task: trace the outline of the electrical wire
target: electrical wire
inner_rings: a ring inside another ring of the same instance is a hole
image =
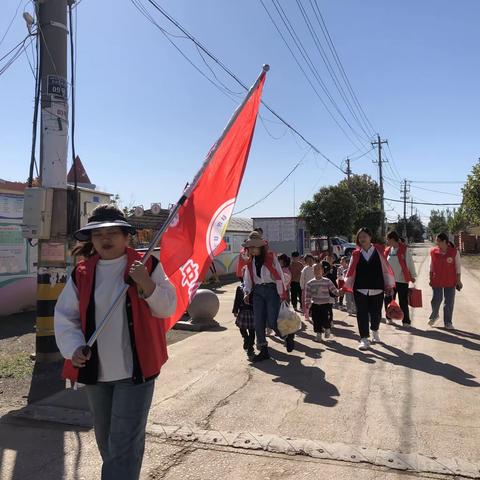
[[[416,205],[422,205],[441,206],[460,206],[463,204],[461,203],[437,203],[423,202],[419,202],[413,201],[415,202],[407,202]],[[386,200],[399,203],[403,203],[403,200],[398,200],[387,198],[383,199]]]
[[[266,199],[277,190],[280,186],[284,184],[288,179],[300,166],[304,161],[305,157],[313,150],[309,149],[295,165],[283,179],[271,190],[265,195],[261,198],[252,204],[245,208],[239,211],[234,213],[233,215],[238,215],[252,208],[262,202]]]
[[[309,0],[311,6],[313,10],[318,23],[326,40],[326,42],[337,65],[343,77],[345,84],[350,92],[354,101],[366,122],[370,127],[373,133],[377,131],[372,124],[366,114],[359,100],[357,95],[352,86],[334,43],[330,34],[323,16],[316,0],[312,4],[312,0]]]
[[[177,27],[186,37],[196,45],[215,63],[233,79],[244,89],[248,91],[248,86],[243,82],[217,57],[211,52],[191,34],[176,20],[172,17],[159,5],[153,0],[146,0],[171,23]],[[329,158],[307,139],[295,128],[263,100],[260,102],[270,113],[288,128],[312,149],[326,160],[333,166],[340,171],[345,174],[339,165],[338,165]],[[175,47],[188,62],[194,65],[192,61],[184,54],[179,47],[174,44]],[[194,66],[200,73],[218,88],[218,85],[216,84],[197,67]],[[169,35],[164,34],[167,39]],[[139,0],[131,0],[135,2]]]
[[[15,19],[17,15],[23,0],[20,0],[18,4],[14,14],[4,34],[0,40],[0,46],[1,46],[11,28]]]
[[[32,188],[33,182],[33,173],[35,167],[37,176],[39,176],[39,172],[36,160],[36,143],[38,127],[38,116],[40,100],[40,94],[42,70],[42,65],[40,60],[39,43],[39,37],[37,34],[36,39],[36,58],[35,81],[35,86],[34,109],[32,125],[32,137],[31,154],[28,181],[28,186]],[[37,6],[35,5],[36,14],[37,12]]]
[[[366,136],[369,141],[372,134],[366,130],[364,125],[355,111],[343,87],[340,82],[338,77],[318,36],[305,8],[300,0],[296,0],[297,5],[304,21],[317,49],[328,72],[332,81],[350,113],[360,128]]]

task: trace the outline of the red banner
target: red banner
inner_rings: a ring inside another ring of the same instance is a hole
[[[167,330],[171,328],[183,315],[209,269],[214,256],[222,252],[225,248],[223,237],[231,217],[245,169],[254,132],[266,70],[264,70],[242,104],[235,112],[220,138],[210,151],[204,164],[198,175],[186,193],[188,197],[162,238],[160,258],[166,273],[176,288],[177,294],[177,308],[175,314],[167,320]]]

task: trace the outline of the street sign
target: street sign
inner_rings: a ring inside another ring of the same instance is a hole
[[[66,101],[67,98],[67,81],[65,78],[55,75],[48,75],[47,84],[47,93],[54,96],[59,97]]]

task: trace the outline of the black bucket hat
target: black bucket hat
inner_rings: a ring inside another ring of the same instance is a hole
[[[130,234],[135,236],[136,229],[126,221],[125,217],[122,212],[113,210],[114,211],[104,211],[95,213],[90,217],[88,219],[88,223],[74,234],[74,238],[81,242],[85,242],[91,240],[91,231],[99,228],[118,227]]]

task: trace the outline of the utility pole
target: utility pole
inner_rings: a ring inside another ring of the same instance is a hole
[[[373,147],[378,146],[378,161],[374,161],[374,163],[378,164],[379,168],[379,181],[381,200],[381,238],[384,239],[386,232],[385,218],[384,197],[383,174],[383,163],[386,163],[386,160],[382,160],[382,144],[387,144],[389,140],[382,140],[380,136],[377,133],[377,141],[371,143]]]
[[[403,221],[404,219],[403,232],[403,236],[406,240],[407,238],[407,205],[408,195],[410,191],[410,187],[406,178],[404,181],[403,186],[400,191],[402,195],[401,199],[403,200],[404,210],[404,214]],[[413,203],[412,205],[412,210],[413,208]]]
[[[67,70],[67,0],[36,0],[41,69],[41,97],[40,182],[42,188],[53,189],[50,237],[38,241],[37,300],[36,340],[36,361],[41,362],[48,362],[57,360],[61,357],[56,344],[54,334],[53,318],[56,301],[64,286],[67,278],[66,263],[68,247],[67,236],[67,159],[68,137],[68,93]]]
[[[414,213],[413,198],[410,199],[411,207],[411,217],[413,217]]]
[[[352,172],[351,167],[351,161],[348,157],[346,160],[347,167],[346,169],[347,181],[350,186],[350,181]]]

